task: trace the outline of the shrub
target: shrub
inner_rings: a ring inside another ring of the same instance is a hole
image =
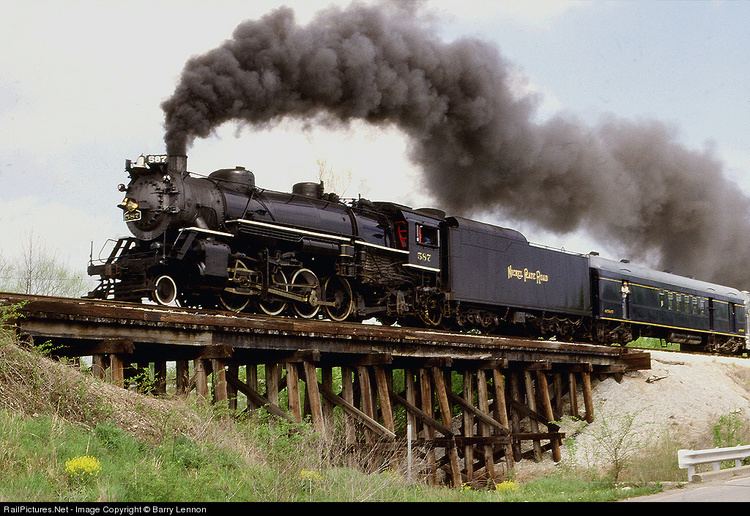
[[[728,414],[720,416],[716,424],[713,425],[712,430],[714,446],[719,447],[732,447],[740,445],[745,438],[748,431],[747,425],[741,416],[741,412],[739,409]]]

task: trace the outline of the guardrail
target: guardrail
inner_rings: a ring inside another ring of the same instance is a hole
[[[735,467],[741,467],[743,459],[750,457],[750,444],[743,446],[718,448],[699,450],[694,450],[684,449],[678,450],[678,463],[679,469],[688,469],[688,481],[692,481],[696,474],[694,466],[702,464],[711,464],[713,471],[720,471],[721,461],[735,461]]]

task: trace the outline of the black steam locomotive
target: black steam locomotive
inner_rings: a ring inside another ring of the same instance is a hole
[[[126,195],[119,205],[133,237],[119,239],[107,259],[89,266],[88,274],[100,276],[100,283],[87,297],[141,302],[145,297],[159,304],[263,313],[270,315],[292,314],[302,318],[326,317],[335,321],[376,318],[383,323],[433,327],[605,344],[626,343],[642,336],[658,337],[694,349],[735,353],[746,348],[746,296],[737,290],[590,255],[572,254],[529,244],[520,232],[459,217],[450,217],[436,209],[414,209],[393,203],[358,199],[345,204],[336,194],[324,192],[322,183],[297,183],[289,194],[257,188],[253,173],[241,167],[217,170],[203,178],[187,173],[185,156],[147,156],[125,162],[131,183],[119,187]]]

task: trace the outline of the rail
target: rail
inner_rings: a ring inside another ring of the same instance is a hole
[[[167,353],[169,345],[191,348],[224,346],[251,353],[267,350],[283,351],[316,350],[322,353],[391,355],[397,359],[418,358],[422,359],[477,360],[505,359],[514,362],[544,362],[564,365],[589,364],[593,373],[618,373],[650,367],[650,354],[637,350],[588,344],[483,335],[462,334],[436,330],[404,328],[251,315],[96,300],[59,298],[0,293],[0,306],[22,303],[22,318],[16,322],[21,333],[41,338],[53,339],[60,344],[68,344],[80,355],[87,355],[85,343],[127,339],[135,345],[137,354],[146,353],[160,355]]]
[[[678,463],[679,469],[688,469],[688,480],[691,481],[696,477],[696,465],[711,464],[714,472],[720,471],[722,461],[734,461],[736,469],[741,467],[743,459],[750,457],[750,445],[742,446],[717,448],[698,450],[682,449],[678,451]]]

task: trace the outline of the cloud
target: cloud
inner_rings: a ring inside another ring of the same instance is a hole
[[[401,131],[394,127],[376,127],[360,121],[354,121],[347,127],[330,128],[292,120],[287,120],[272,128],[262,129],[239,128],[233,123],[224,124],[207,139],[197,140],[188,155],[188,170],[204,174],[218,168],[240,165],[254,171],[258,187],[289,192],[294,182],[317,181],[318,173],[317,161],[322,160],[337,174],[352,174],[347,191],[335,193],[351,197],[361,196],[376,200],[386,200],[417,206],[429,205],[431,196],[418,187],[422,175],[420,169],[406,160],[408,142]]]
[[[540,121],[548,119],[562,111],[564,107],[563,103],[552,90],[530,79],[518,65],[510,63],[508,67],[508,86],[512,95],[518,100],[526,98],[533,98],[537,103],[536,107],[535,120]]]
[[[591,5],[590,2],[574,0],[563,1],[559,0],[491,1],[441,0],[431,0],[427,5],[435,9],[444,16],[465,21],[505,20],[538,28],[547,28],[557,19],[574,9],[579,9]]]
[[[72,269],[85,271],[91,242],[95,241],[95,258],[101,245],[106,239],[128,232],[125,225],[117,227],[112,217],[96,218],[82,210],[63,202],[45,202],[33,195],[14,199],[1,199],[3,208],[0,212],[0,246],[3,250],[3,255],[11,261],[20,259],[23,246],[31,234],[43,243],[46,249],[68,264]]]

